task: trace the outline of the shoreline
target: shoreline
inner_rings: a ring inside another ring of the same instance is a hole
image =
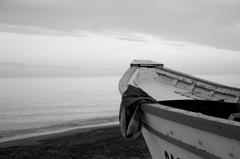
[[[40,136],[19,140],[15,140],[15,146],[11,146],[8,141],[8,147],[0,147],[0,159],[30,159],[34,158],[39,159],[68,159],[70,158],[75,159],[79,158],[84,159],[89,159],[93,158],[100,159],[108,159],[112,158],[125,159],[151,159],[151,156],[142,135],[141,135],[134,139],[126,139],[122,137],[120,129],[119,124],[114,123],[110,123],[106,124],[102,124],[94,126],[85,126],[81,128],[58,133],[59,134],[49,134],[44,136]],[[24,140],[29,142],[23,142]]]
[[[39,127],[33,128],[35,127],[25,129],[7,130],[9,131],[4,130],[4,129],[0,131],[0,142],[8,138],[18,137],[22,136],[26,136],[32,134],[39,134],[47,132],[53,132],[57,131],[66,130],[74,128],[78,128],[83,126],[94,125],[102,124],[106,123],[110,123],[119,121],[118,116],[109,116],[105,117],[98,117],[86,119],[80,119],[63,122],[60,123],[47,125],[48,126]]]
[[[0,148],[4,148],[22,145],[33,145],[38,143],[38,141],[47,139],[55,137],[59,137],[63,136],[72,135],[79,133],[80,133],[97,129],[112,127],[117,127],[119,126],[119,122],[117,121],[115,122],[103,123],[99,124],[95,124],[82,126],[78,126],[69,128],[65,128],[57,130],[52,130],[44,132],[40,132],[22,135],[10,137],[5,137],[7,138],[0,139]]]

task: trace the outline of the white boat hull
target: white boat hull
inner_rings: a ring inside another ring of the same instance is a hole
[[[209,159],[215,159],[219,158],[230,159],[236,159],[240,157],[240,137],[239,124],[221,119],[216,120],[214,117],[208,117],[204,115],[194,113],[190,113],[186,111],[167,107],[158,105],[143,105],[144,117],[144,127],[142,131],[144,137],[153,158],[167,159],[169,155],[169,159],[175,158],[173,159],[196,159],[200,158]]]
[[[194,112],[174,108],[158,104],[145,104],[142,106],[144,123],[143,124],[142,133],[153,159],[236,159],[240,159],[240,123],[235,121],[209,116]],[[191,99],[214,100],[222,100],[234,103],[239,103],[240,89],[229,87],[204,80],[184,74],[178,72],[170,71],[155,63],[153,64],[144,61],[141,67],[141,62],[134,62],[132,66],[124,75],[120,81],[119,85],[119,89],[122,95],[129,84],[139,87],[145,91],[151,96],[158,100]]]

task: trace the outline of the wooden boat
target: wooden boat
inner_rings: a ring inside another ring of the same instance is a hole
[[[119,83],[119,90],[122,95],[130,84],[140,88],[146,92],[155,99],[162,102],[164,104],[144,104],[140,106],[143,112],[143,128],[141,130],[149,150],[153,159],[236,159],[240,159],[240,122],[238,121],[240,118],[240,89],[220,84],[199,78],[164,67],[163,65],[152,61],[135,60],[131,63],[130,67],[122,77]],[[200,111],[188,109],[188,107],[195,107],[190,104],[201,105],[214,109],[219,107],[223,108],[224,113],[226,109],[226,114],[218,114],[217,111],[213,111],[209,114]],[[233,105],[236,107],[233,112],[227,110]]]

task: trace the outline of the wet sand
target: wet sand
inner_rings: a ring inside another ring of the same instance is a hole
[[[0,159],[92,159],[116,159],[146,159],[144,158],[151,159],[150,155],[144,140],[142,136],[140,136],[136,139],[131,140],[125,139],[121,136],[119,125],[115,124],[101,126],[95,127],[85,128],[50,134],[39,136],[32,137],[32,138],[16,140],[11,142],[7,142],[7,144],[1,143],[0,154]]]

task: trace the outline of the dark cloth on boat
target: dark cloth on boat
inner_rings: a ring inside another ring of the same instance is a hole
[[[157,103],[157,101],[150,96],[140,88],[135,87],[131,85],[129,85],[127,89],[122,96],[122,101],[120,107],[119,118],[121,131],[123,136],[127,138],[135,138],[140,134],[142,126],[142,115],[143,115],[142,111],[140,107],[142,104],[149,103]]]

